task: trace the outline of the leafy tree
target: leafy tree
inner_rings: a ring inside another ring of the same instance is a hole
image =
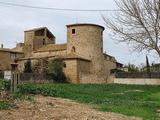
[[[66,77],[63,71],[64,64],[63,60],[59,59],[52,59],[54,60],[50,60],[48,66],[48,73],[51,75],[52,79],[56,81],[57,82],[62,83],[66,82]]]
[[[103,18],[106,24],[107,28],[111,30],[112,32],[112,38],[117,40],[121,42],[124,42],[131,46],[132,46],[134,52],[135,51],[141,52],[145,50],[149,52],[154,51],[160,59],[160,0],[116,0],[116,3],[119,11],[117,11],[111,19],[107,18],[103,16]]]
[[[31,60],[27,60],[27,61],[24,65],[24,73],[32,73],[31,62]]]
[[[158,64],[153,64],[152,62],[151,71],[152,72],[160,72],[160,63]]]
[[[139,72],[139,68],[137,67],[133,64],[130,64],[130,63],[126,66],[124,67],[128,67],[128,72]]]
[[[151,71],[149,72],[160,72],[160,64],[156,63],[158,64],[152,63],[149,70]],[[148,66],[143,66],[145,67],[141,68],[141,71],[146,72],[148,72],[147,67]]]

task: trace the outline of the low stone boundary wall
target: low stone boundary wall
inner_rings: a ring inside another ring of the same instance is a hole
[[[114,83],[121,84],[129,84],[142,85],[160,85],[160,79],[151,79],[143,78],[145,79],[139,78],[115,78],[114,81]]]

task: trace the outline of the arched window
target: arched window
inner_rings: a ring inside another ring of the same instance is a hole
[[[76,52],[76,50],[74,46],[73,45],[71,52],[74,53]]]

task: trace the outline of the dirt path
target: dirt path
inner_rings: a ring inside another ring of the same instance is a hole
[[[133,117],[129,117],[119,114],[104,112],[99,112],[92,108],[91,106],[78,103],[74,102],[75,101],[64,99],[51,97],[47,97],[39,96],[39,95],[34,97],[35,101],[33,102],[25,101],[21,102],[23,101],[16,102],[17,106],[18,107],[13,109],[7,110],[1,110],[0,113],[0,120],[140,120],[140,119]]]

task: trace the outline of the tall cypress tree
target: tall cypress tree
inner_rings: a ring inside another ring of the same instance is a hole
[[[151,77],[150,68],[149,61],[147,55],[146,56],[146,64],[147,72],[150,79]]]
[[[150,72],[150,68],[149,61],[147,55],[146,56],[146,64],[147,72]]]

